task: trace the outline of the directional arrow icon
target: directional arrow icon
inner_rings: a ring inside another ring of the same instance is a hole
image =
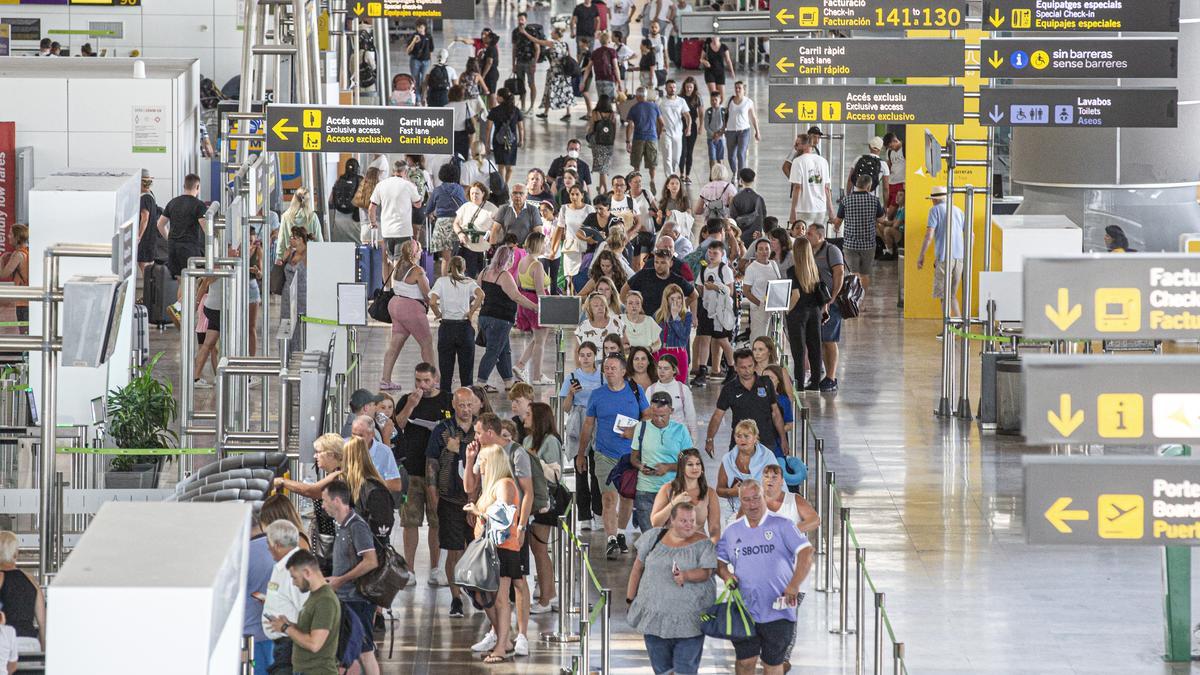
[[[1047,412],[1047,421],[1064,437],[1069,437],[1084,421],[1084,414],[1082,410],[1072,411],[1071,398],[1070,394],[1061,394],[1059,399],[1060,407],[1057,413],[1052,410]]]
[[[780,72],[786,74],[788,70],[795,66],[795,64],[789,60],[785,55],[777,61],[776,66]]]
[[[356,16],[361,16],[366,10],[365,6],[360,2],[358,2],[354,5],[353,10]]]
[[[993,55],[989,57],[989,61],[990,65],[994,68],[998,68],[1005,60],[999,55],[998,50],[994,50]]]
[[[1001,111],[998,105],[994,105],[992,110],[988,114],[993,123],[998,123],[1005,118],[1005,113]]]
[[[1057,296],[1057,306],[1045,305],[1045,315],[1060,331],[1065,331],[1079,319],[1082,313],[1082,306],[1078,304],[1071,306],[1069,300],[1069,291],[1065,288],[1059,288]]]
[[[1046,511],[1044,515],[1057,531],[1064,534],[1069,534],[1073,531],[1066,521],[1087,521],[1091,515],[1085,510],[1067,510],[1073,500],[1069,497],[1063,497],[1056,500],[1052,506]]]
[[[793,14],[791,14],[786,8],[782,8],[775,16],[775,17],[779,23],[786,25],[791,19],[795,18]]]
[[[775,114],[782,119],[786,118],[792,114],[792,109],[785,103],[778,104],[774,110]]]
[[[1005,19],[997,7],[989,18],[989,21],[993,26],[997,28],[1001,27],[1004,23]]]
[[[280,140],[288,140],[288,137],[285,132],[298,132],[299,128],[295,126],[286,126],[290,118],[280,118],[272,128],[272,132],[276,134]]]

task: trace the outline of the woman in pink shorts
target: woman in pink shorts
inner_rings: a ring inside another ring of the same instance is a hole
[[[518,307],[516,327],[523,332],[532,333],[532,338],[528,343],[514,367],[514,374],[520,379],[532,385],[553,385],[553,380],[542,375],[542,366],[544,347],[549,331],[537,323],[537,311],[523,307]],[[539,257],[544,254],[546,242],[545,234],[534,230],[527,237],[524,243],[525,255],[515,267],[517,285],[521,294],[534,303],[538,303],[538,296],[547,294],[548,280]]]
[[[380,390],[391,390],[400,388],[390,381],[396,360],[409,336],[415,337],[420,347],[422,360],[427,363],[436,363],[431,332],[427,315],[429,286],[425,272],[419,263],[421,254],[421,244],[415,240],[409,240],[401,246],[391,279],[394,296],[388,306],[392,324],[392,332],[384,360],[380,386]]]

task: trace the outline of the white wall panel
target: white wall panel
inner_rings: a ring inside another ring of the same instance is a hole
[[[16,146],[33,146],[35,155],[34,164],[35,179],[39,180],[50,173],[68,166],[68,134],[61,130],[55,131],[32,131],[24,130],[21,125],[17,123],[16,130]]]
[[[20,95],[0,96],[0,119],[17,123],[18,135],[23,131],[46,131],[66,128],[68,111],[68,94],[67,81],[63,79],[39,79],[13,78],[5,81],[6,90],[12,92],[20,92]]]
[[[162,106],[169,111],[173,103],[172,91],[174,80],[164,79],[129,80],[76,78],[71,80],[69,86],[70,113],[68,123],[71,132],[111,131],[132,131],[132,110],[134,106]],[[103,100],[103,105],[96,104]]]

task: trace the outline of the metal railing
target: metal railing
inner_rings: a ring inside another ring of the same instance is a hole
[[[829,470],[824,454],[824,441],[813,429],[810,410],[797,401],[793,401],[794,419],[791,441],[792,455],[798,457],[808,466],[814,466],[801,487],[801,493],[807,500],[810,494],[809,481],[813,483],[811,494],[820,520],[819,529],[811,538],[815,549],[813,572],[816,591],[829,594],[839,593],[837,617],[837,626],[829,631],[836,635],[854,635],[855,673],[861,675],[867,666],[865,650],[867,642],[866,605],[868,588],[873,597],[872,674],[882,675],[885,665],[885,637],[891,643],[892,675],[907,675],[904,643],[898,640],[887,610],[885,594],[874,581],[867,568],[867,549],[858,538],[851,521],[851,509],[847,506],[839,489],[834,471]],[[852,565],[854,570],[854,627],[849,626],[851,581],[850,574]],[[810,449],[815,466],[809,464]]]

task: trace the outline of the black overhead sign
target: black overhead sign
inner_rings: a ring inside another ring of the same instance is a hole
[[[1155,38],[1137,39],[1060,37],[1029,39],[983,39],[981,46],[981,78],[1176,78],[1178,69],[1178,41],[1174,38]]]
[[[1177,32],[1179,28],[1180,0],[983,0],[983,29],[991,31],[1073,31],[1096,32]]]
[[[878,77],[938,77],[963,76],[965,40],[956,39],[872,38],[837,39],[774,38],[770,40],[772,65],[770,72],[772,78],[825,77],[873,78]]]
[[[374,106],[342,106],[282,105],[267,105],[266,149],[271,152],[313,152],[396,153],[447,155],[452,153],[453,110],[449,108],[396,107]]]
[[[959,124],[963,122],[963,87],[938,85],[792,85],[774,84],[769,87],[769,122],[776,123],[817,122],[851,124],[903,123]]]
[[[899,3],[894,0],[777,0],[770,6],[776,27],[787,28],[848,29],[860,30],[931,29],[965,28],[966,0],[909,0]]]
[[[431,20],[452,19],[473,20],[475,16],[475,0],[347,0],[347,8],[350,13],[361,19],[389,18],[412,19],[423,18]]]
[[[10,40],[36,41],[40,41],[41,37],[41,18],[6,18],[0,19],[0,23],[10,25]]]
[[[1034,87],[980,87],[979,123],[984,126],[1084,127],[1175,128],[1178,122],[1178,90],[1171,88],[1094,87],[1081,88],[1075,87],[1038,86]]]

